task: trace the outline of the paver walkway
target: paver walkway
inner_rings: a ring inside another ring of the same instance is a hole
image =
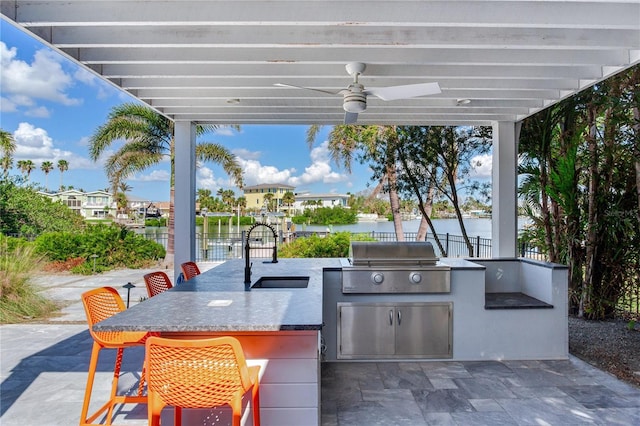
[[[519,425],[640,425],[640,389],[631,386],[575,358],[563,361],[362,363],[323,363],[322,368],[322,426]],[[146,293],[142,277],[147,270],[122,270],[89,277],[59,275],[38,277],[38,282],[48,297],[70,302],[61,316],[43,324],[0,325],[0,426],[78,425],[92,343],[85,322],[79,294],[91,288],[108,285],[118,288],[126,302],[127,291],[121,287],[129,281],[137,286],[130,293],[130,304],[137,303]],[[123,389],[135,389],[144,353],[141,347],[125,350],[121,383]],[[115,351],[102,351],[94,393],[108,392]],[[147,425],[145,405],[128,405],[118,412],[116,423],[124,425]],[[163,424],[172,424],[168,414]],[[201,265],[205,270],[217,264]]]

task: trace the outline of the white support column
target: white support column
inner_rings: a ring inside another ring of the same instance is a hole
[[[492,258],[507,257],[517,257],[517,143],[520,125],[513,122],[494,122],[493,127],[492,188]]]
[[[174,284],[180,272],[180,264],[186,261],[195,260],[195,172],[196,168],[195,145],[195,124],[185,121],[176,121],[175,126],[175,185],[174,208],[175,220],[174,224],[175,238],[174,277]]]

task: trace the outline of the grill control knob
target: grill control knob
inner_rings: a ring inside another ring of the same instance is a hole
[[[419,284],[422,280],[422,276],[420,272],[412,272],[409,277],[410,282],[414,284]]]
[[[384,280],[384,274],[379,272],[375,272],[371,274],[371,279],[374,284],[381,284]]]

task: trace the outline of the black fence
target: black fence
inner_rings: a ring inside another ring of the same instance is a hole
[[[246,238],[246,231],[241,232],[196,234],[196,261],[223,261],[234,258],[242,258],[244,254],[244,242]],[[426,240],[432,243],[437,257],[467,257],[490,258],[492,254],[492,243],[491,239],[476,236],[469,239],[468,245],[463,236],[447,234],[428,234]],[[254,239],[252,234],[251,251],[253,257],[254,251],[258,251],[256,257],[270,257],[272,244],[266,235]],[[398,241],[394,232],[372,232],[352,233],[355,238],[385,242]],[[285,233],[279,230],[279,239],[275,242],[278,246],[295,239],[308,237],[312,235],[325,236],[328,232],[300,231],[293,233]],[[519,247],[520,256],[541,260],[546,260],[546,256],[534,247],[523,244]],[[144,234],[147,238],[152,239],[166,246],[167,234]],[[418,234],[414,232],[405,232],[404,241],[416,241]]]

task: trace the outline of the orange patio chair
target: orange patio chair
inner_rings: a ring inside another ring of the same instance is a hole
[[[146,332],[93,332],[93,325],[114,315],[126,309],[121,297],[113,287],[103,287],[84,292],[81,297],[86,315],[90,333],[94,341],[91,356],[83,405],[80,420],[80,426],[90,425],[106,411],[106,424],[111,425],[113,412],[113,408],[116,404],[135,403],[147,403],[147,397],[143,395],[143,391],[145,376],[145,371],[143,367],[138,389],[137,396],[117,395],[117,389],[124,348],[136,346],[143,346],[146,340],[151,334]],[[90,416],[88,414],[94,381],[100,350],[104,348],[109,349],[116,349],[117,353],[114,367],[111,391],[109,400]]]
[[[144,279],[148,294],[149,297],[152,297],[165,291],[173,287],[173,286],[167,274],[161,271],[156,271],[144,275]]]
[[[185,281],[187,281],[201,273],[196,263],[191,261],[187,262],[185,262],[181,264],[181,270],[182,270]]]
[[[146,343],[146,355],[148,394],[148,417],[150,426],[159,426],[162,409],[167,405],[175,407],[174,416],[174,425],[181,426],[182,408],[212,408],[227,405],[231,407],[233,416],[233,426],[239,426],[242,416],[242,397],[251,389],[251,405],[254,426],[260,426],[259,399],[259,374],[260,366],[247,366],[242,348],[238,340],[233,337],[226,336],[216,338],[189,340],[150,337]]]

